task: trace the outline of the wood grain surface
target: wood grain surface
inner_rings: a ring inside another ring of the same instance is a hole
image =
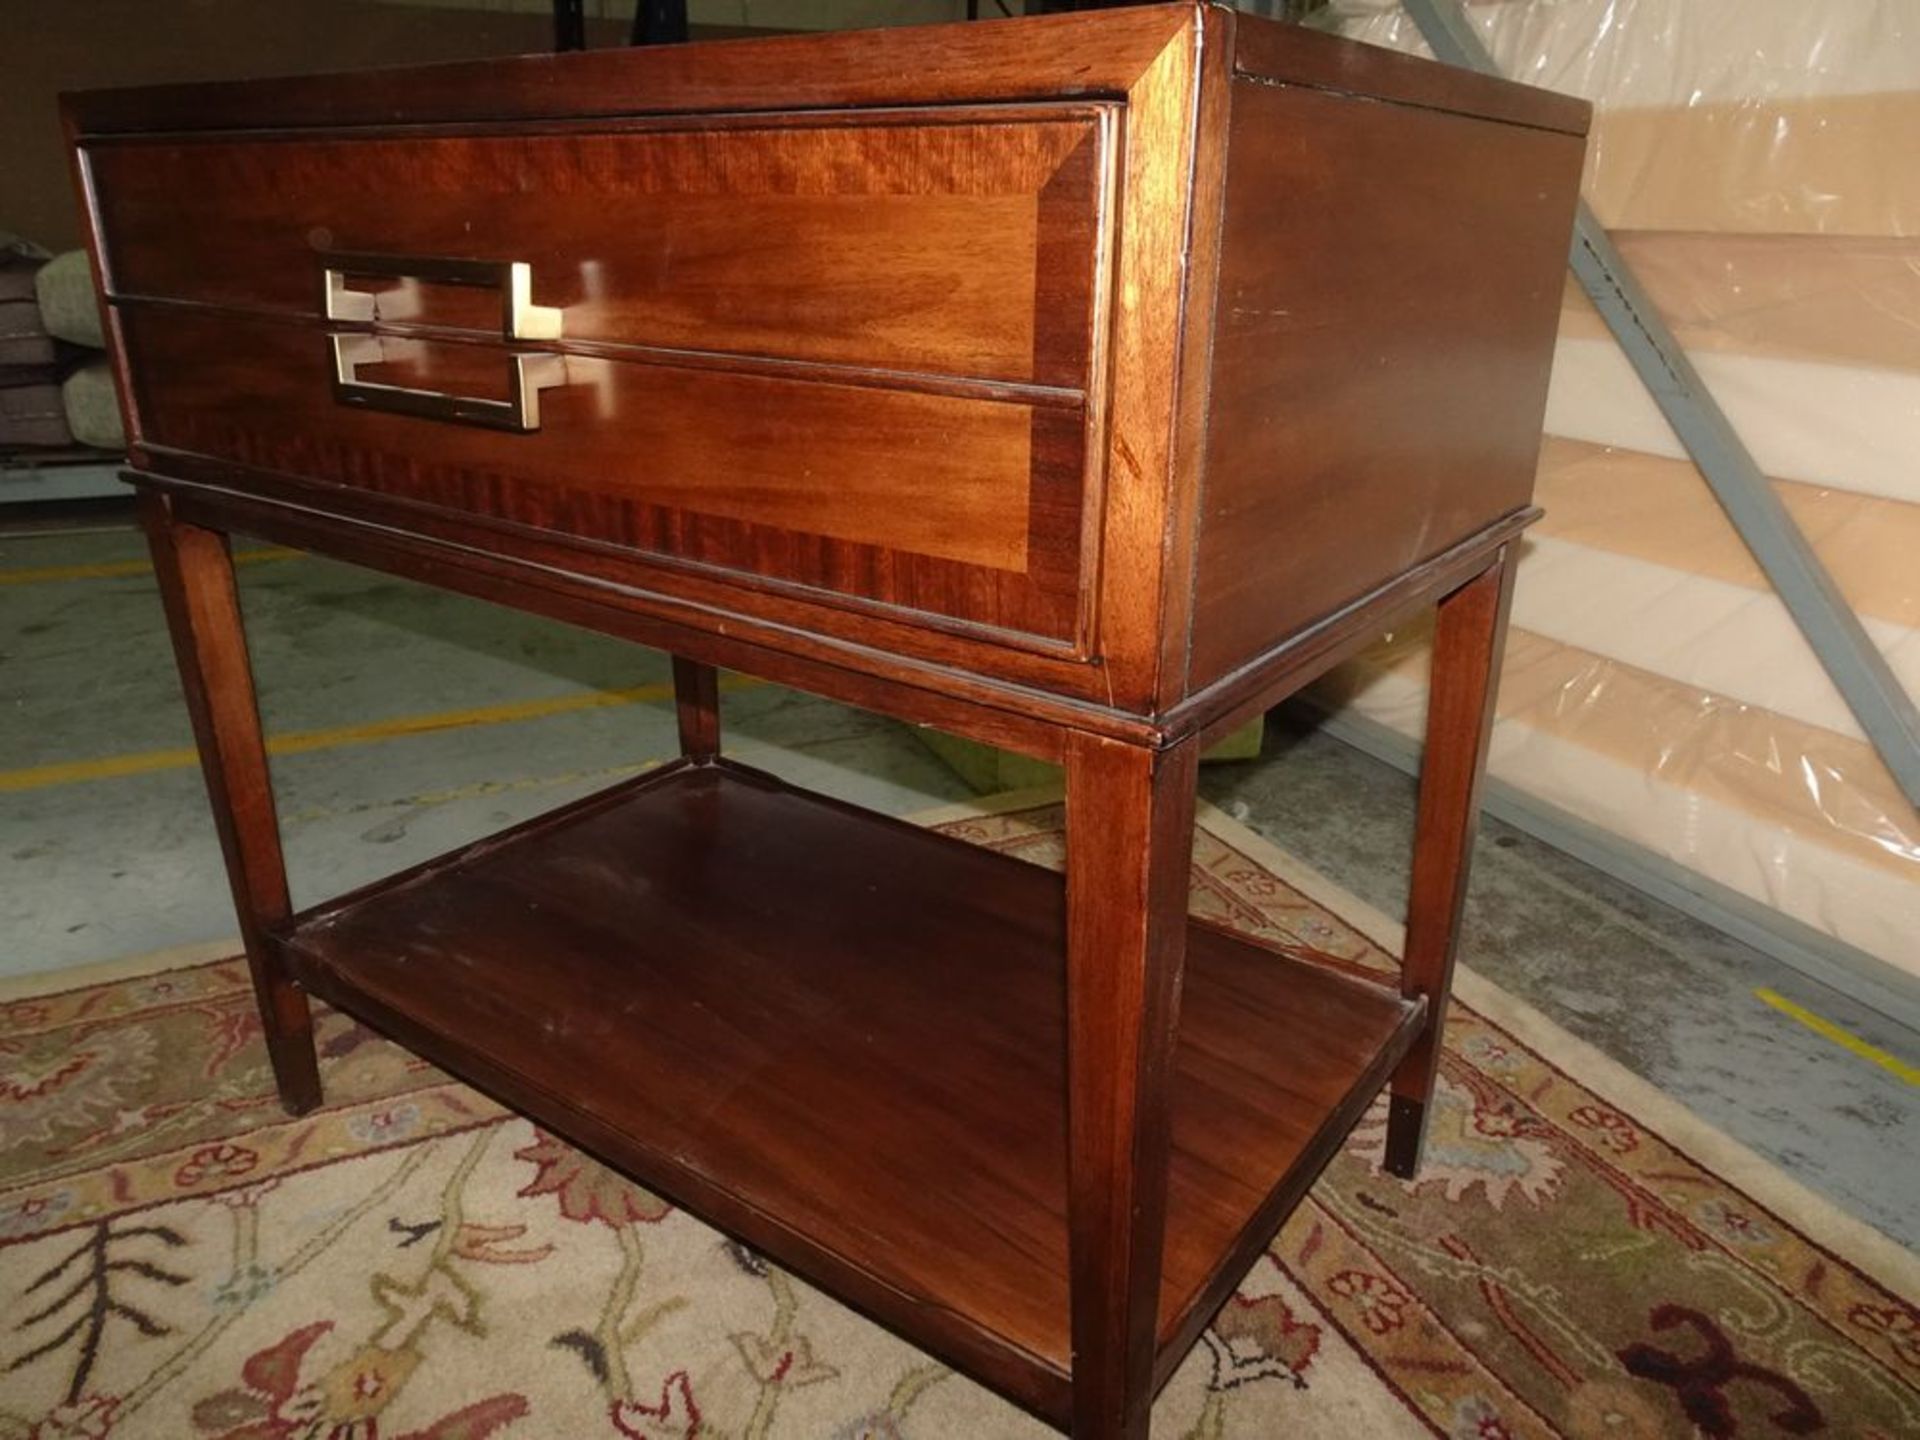
[[[269,928],[285,924],[292,910],[268,763],[241,617],[230,544],[225,534],[180,521],[162,495],[142,496],[142,516],[225,864],[271,1065],[283,1107],[295,1115],[314,1108],[322,1099],[308,996],[288,975],[282,956],[266,939]]]
[[[1435,1085],[1479,812],[1479,804],[1518,561],[1516,548],[1508,545],[1493,565],[1439,601],[1432,644],[1434,661],[1420,774],[1402,977],[1403,993],[1428,1001],[1428,1020],[1392,1080],[1385,1167],[1405,1179],[1417,1174],[1424,1147],[1429,1106]]]
[[[326,337],[310,325],[256,316],[145,304],[122,308],[146,442],[340,486],[342,503],[360,489],[545,530],[1064,639],[1075,633],[1081,559],[1081,429],[1078,415],[1011,402],[824,383],[769,375],[567,356],[567,384],[542,393],[540,431],[514,434],[337,404]],[[385,343],[391,363],[362,370],[362,378],[486,398],[505,395],[507,356],[500,346],[396,338]]]
[[[1584,133],[1588,108],[1576,99],[1245,14],[1203,0],[1123,7],[1116,13],[1067,13],[1010,21],[907,27],[459,63],[334,75],[98,91],[66,97],[79,129],[94,134],[273,126],[371,125],[491,120],[505,113],[537,118],[891,105],[908,95],[927,103],[1125,96],[1174,37],[1210,18],[1238,22],[1234,65],[1268,80]]]
[[[1376,104],[1241,79],[1234,84],[1206,466],[1199,502],[1196,605],[1190,686],[1200,688],[1382,581],[1529,503],[1557,313],[1581,153],[1580,139],[1549,130]]]
[[[864,119],[851,113],[688,124],[662,121],[512,132],[100,142],[87,152],[99,195],[111,293],[316,315],[325,252],[515,261],[531,265],[534,303],[563,308],[565,340],[788,358],[1048,385],[1078,392],[1087,384],[1090,309],[1105,160],[1103,125],[1081,107],[1032,108]],[[499,334],[500,297],[474,288],[387,282],[378,297],[381,321]]]
[[[1057,1421],[1066,1419],[1070,1359],[1066,1078],[1067,906],[1059,874],[802,792],[725,761],[661,772],[304,915],[283,932],[285,952],[313,989],[566,1133]],[[1155,1084],[1170,1149],[1164,1253],[1137,1281],[1147,1366],[1182,1325],[1218,1264],[1288,1176],[1334,1112],[1402,1045],[1412,1008],[1388,987],[1196,926],[1177,940],[1188,951],[1176,1041]],[[1154,923],[1184,927],[1184,874],[1177,905],[1168,881]],[[1115,931],[1089,924],[1083,964]],[[1124,924],[1132,893],[1111,896],[1113,924]],[[1127,1378],[1128,1406],[1139,1405],[1146,1372]]]

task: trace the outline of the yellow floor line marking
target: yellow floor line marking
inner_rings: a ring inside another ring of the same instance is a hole
[[[88,579],[117,578],[151,573],[150,561],[139,559],[96,564],[0,569],[0,587]],[[292,558],[305,552],[287,548],[261,548],[236,552],[233,557],[236,566]]]
[[[363,814],[379,811],[421,809],[503,794],[553,788],[581,781],[593,781],[599,786],[655,769],[664,762],[658,758],[610,766],[520,777],[503,781],[483,781],[439,791],[429,791],[342,806],[317,806],[281,816],[284,823],[308,823],[345,814]]]
[[[462,728],[508,724],[597,709],[670,699],[674,692],[671,683],[659,682],[628,688],[397,717],[365,723],[269,736],[266,746],[270,755],[287,756]],[[0,794],[196,766],[197,751],[185,747],[0,771]],[[764,684],[750,677],[726,675],[720,681],[722,691],[734,691]]]
[[[1885,1069],[1910,1085],[1920,1085],[1920,1066],[1915,1066],[1859,1038],[1842,1028],[1769,988],[1761,988],[1754,992],[1760,1000],[1855,1055]]]

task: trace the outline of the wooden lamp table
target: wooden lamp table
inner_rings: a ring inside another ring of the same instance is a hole
[[[300,80],[84,94],[66,108],[148,529],[283,1101],[296,1113],[320,1102],[309,997],[337,1004],[1085,1440],[1142,1440],[1152,1397],[1380,1090],[1392,1089],[1388,1169],[1414,1174],[1434,1075],[1518,536],[1525,524],[1587,111],[1578,103],[1200,5],[1182,4],[986,24],[521,59]],[[308,911],[291,908],[227,538],[236,532],[303,548],[672,651],[682,757],[605,793]],[[1415,611],[1439,606],[1404,973],[1396,987],[1307,951],[1277,952],[1186,916],[1197,753]],[[1063,764],[1068,848],[1065,877],[799,791],[722,757],[715,667],[728,667]]]

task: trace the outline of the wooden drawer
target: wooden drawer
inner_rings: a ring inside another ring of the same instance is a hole
[[[530,133],[177,137],[91,144],[86,158],[101,217],[107,288],[121,320],[143,446],[246,465],[270,491],[279,477],[338,486],[744,579],[844,607],[880,606],[1005,643],[1083,654],[1094,501],[1087,477],[1111,147],[1106,109],[1061,105],[742,120],[538,128]],[[522,367],[528,405],[510,403]]]
[[[393,136],[216,137],[96,143],[89,152],[112,292],[318,316],[321,251],[522,262],[530,268],[535,303],[564,308],[567,340],[798,359],[1080,389],[1085,386],[1105,144],[1099,108],[1056,106],[899,113],[877,120],[834,115],[548,127],[507,134],[414,132]],[[390,286],[380,298],[381,320],[483,331],[498,329],[498,307],[470,287]]]

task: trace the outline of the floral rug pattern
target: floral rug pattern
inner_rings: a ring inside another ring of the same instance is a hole
[[[336,1013],[320,1019],[327,1107],[293,1121],[274,1102],[243,964],[225,961],[0,1005],[0,1440],[529,1440],[1025,1440],[1054,1433],[746,1250]],[[1482,1016],[1454,1005],[1426,1167],[1411,1185],[1378,1170],[1384,1127],[1377,1108],[1190,1355],[1157,1404],[1154,1435],[1182,1440],[1429,1436],[1465,1440],[1920,1436],[1920,1314],[1889,1288],[1823,1248]],[[1381,950],[1204,828],[1195,849],[1195,911],[1252,933],[1384,966]],[[953,823],[965,838],[1048,864],[1060,859],[1056,807]]]

